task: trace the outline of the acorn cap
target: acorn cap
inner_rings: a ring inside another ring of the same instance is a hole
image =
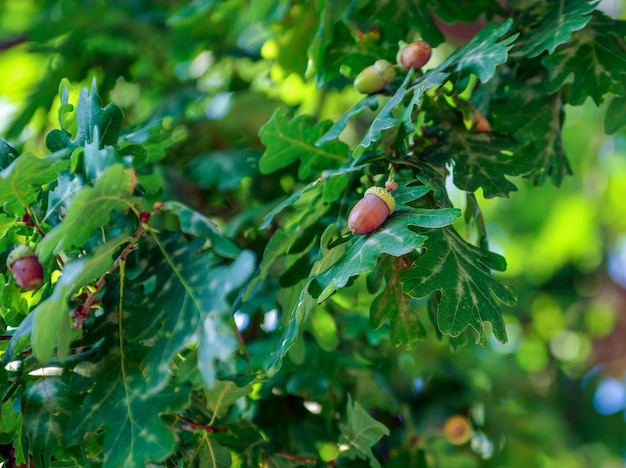
[[[34,249],[27,245],[19,245],[13,249],[9,254],[7,258],[6,264],[9,269],[16,261],[26,257],[36,256]]]
[[[366,190],[364,195],[372,194],[378,197],[385,202],[389,209],[390,215],[395,210],[396,204],[395,200],[392,194],[384,188],[382,187],[373,186]]]

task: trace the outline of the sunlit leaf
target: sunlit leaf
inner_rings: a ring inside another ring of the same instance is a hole
[[[124,116],[118,106],[109,103],[105,108],[101,108],[102,104],[96,88],[96,83],[94,78],[90,89],[82,87],[77,105],[75,117],[77,124],[77,132],[74,138],[65,130],[55,129],[51,130],[46,137],[46,147],[53,152],[65,149],[71,149],[83,146],[87,143],[97,143],[99,148],[115,145],[119,136]]]
[[[43,186],[57,179],[57,174],[67,168],[69,161],[51,157],[42,159],[30,154],[24,154],[14,160],[0,172],[0,204],[6,212],[21,218],[27,208],[37,200]]]
[[[272,117],[260,130],[259,135],[266,148],[259,162],[259,169],[266,174],[274,172],[296,161],[300,160],[299,176],[302,180],[308,178],[311,174],[342,165],[348,158],[348,146],[344,143],[337,140],[327,141],[318,146],[316,142],[326,133],[333,123],[329,121],[324,121],[314,124],[311,116],[302,115],[292,118],[291,112],[285,108],[278,108]]]

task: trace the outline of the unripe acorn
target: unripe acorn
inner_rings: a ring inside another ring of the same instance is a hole
[[[390,192],[384,188],[380,187],[370,187],[365,193],[363,198],[354,206],[349,215],[348,220],[348,226],[353,234],[368,234],[379,228],[385,221],[390,214],[394,211],[396,203],[394,198]]]
[[[43,269],[33,249],[26,245],[19,245],[7,257],[6,265],[10,269],[17,284],[24,290],[34,290],[40,287],[43,281]]]
[[[373,94],[379,92],[388,84],[394,81],[396,77],[396,72],[393,66],[390,62],[381,59],[376,61],[374,64],[367,67],[358,74],[354,81],[354,89],[358,92],[365,94]]]
[[[396,57],[397,64],[404,70],[407,70],[411,68],[418,70],[422,68],[430,59],[432,54],[432,49],[429,43],[419,40],[411,43],[400,49]]]
[[[453,415],[446,420],[443,427],[443,433],[446,440],[452,444],[457,445],[463,445],[471,439],[472,435],[472,429],[471,424],[468,418],[462,415]]]

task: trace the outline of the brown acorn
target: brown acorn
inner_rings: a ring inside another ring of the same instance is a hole
[[[24,290],[34,290],[39,288],[43,281],[43,269],[33,249],[26,245],[19,245],[7,257],[6,265],[10,269],[17,284]]]
[[[432,54],[432,49],[429,43],[419,40],[411,43],[400,49],[396,57],[397,63],[403,70],[407,70],[411,68],[418,70],[422,68],[430,59]]]
[[[443,427],[443,433],[446,440],[452,444],[457,445],[463,445],[471,439],[473,430],[470,422],[467,417],[460,415],[453,415],[446,420]]]
[[[348,220],[348,226],[353,234],[368,234],[379,228],[385,221],[390,214],[394,211],[396,203],[394,198],[389,191],[381,187],[370,187],[365,193],[363,198],[354,206],[349,215]]]

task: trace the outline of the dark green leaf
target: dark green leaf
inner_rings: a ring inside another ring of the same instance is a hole
[[[39,361],[45,363],[49,362],[53,355],[56,346],[58,358],[63,359],[67,356],[71,335],[70,310],[70,300],[72,295],[82,287],[96,280],[107,272],[113,264],[113,253],[124,243],[132,240],[127,237],[119,237],[112,240],[96,248],[92,254],[67,263],[63,269],[63,273],[55,285],[52,294],[39,304],[32,312],[32,342],[33,352]]]
[[[355,104],[349,109],[329,128],[323,136],[316,141],[315,145],[321,145],[326,142],[338,139],[341,134],[347,125],[349,118],[360,115],[364,111],[369,110],[373,111],[377,109],[379,96],[375,95],[366,96]]]
[[[562,100],[560,93],[545,95],[538,90],[539,78],[527,80],[524,87],[516,88],[504,98],[492,104],[491,109],[495,128],[509,132],[520,142],[520,147],[515,153],[515,158],[532,163],[529,172],[525,173],[524,177],[532,179],[535,185],[539,186],[543,184],[547,178],[551,178],[555,185],[559,187],[565,176],[572,174],[562,143],[561,132],[563,123]],[[519,113],[519,109],[525,109],[523,116]]]
[[[173,234],[163,238],[154,235],[153,239],[155,243],[145,254],[148,265],[137,281],[146,282],[143,298],[136,303],[127,305],[133,313],[145,315],[145,311],[150,310],[150,316],[142,320],[127,323],[127,337],[134,342],[150,343],[150,351],[145,362],[148,382],[156,388],[166,382],[171,372],[170,363],[176,354],[191,343],[195,343],[198,350],[198,367],[207,387],[211,387],[216,379],[216,363],[233,363],[233,356],[238,346],[227,296],[239,287],[255,269],[254,255],[249,251],[242,251],[231,264],[223,264],[223,260],[206,251],[199,251],[203,244],[202,238],[188,243]]]
[[[550,54],[560,45],[569,41],[573,32],[584,28],[591,18],[591,14],[597,5],[598,1],[580,0],[558,0],[548,4],[550,8],[545,15],[538,19],[536,28],[530,33],[523,36],[518,46],[519,53],[535,57],[546,51]]]
[[[90,89],[82,87],[76,109],[75,117],[77,130],[73,140],[67,131],[54,129],[46,136],[46,144],[49,150],[53,152],[63,149],[71,149],[83,146],[87,143],[96,143],[99,148],[116,145],[123,121],[123,114],[117,106],[109,103],[105,108],[101,107],[101,101],[98,95],[96,83],[94,78]],[[63,129],[68,127],[68,118],[66,111],[61,117]],[[69,106],[62,109],[70,110]]]
[[[490,275],[489,270],[503,271],[507,267],[504,258],[494,253],[484,251],[466,242],[451,228],[423,231],[428,238],[426,245],[426,252],[402,279],[403,290],[414,297],[424,297],[441,290],[441,298],[437,312],[437,323],[441,332],[454,337],[459,336],[469,325],[477,331],[479,340],[485,342],[485,322],[491,322],[495,337],[502,343],[507,341],[500,303],[512,306],[516,299],[512,291]]]
[[[217,226],[210,219],[198,212],[179,202],[170,201],[163,204],[163,206],[159,211],[172,213],[178,218],[181,231],[196,237],[204,238],[209,240],[216,253],[226,258],[234,258],[240,253],[240,249],[231,241],[223,236],[219,231]]]
[[[330,268],[319,274],[315,278],[323,290],[318,299],[320,303],[335,291],[345,286],[350,278],[371,271],[375,268],[378,257],[384,253],[398,257],[404,255],[421,247],[425,241],[425,237],[415,233],[408,226],[439,227],[449,225],[460,215],[460,211],[456,209],[412,209],[404,211],[399,211],[391,215],[382,227],[371,234],[362,236],[355,236],[346,253]]]
[[[157,390],[146,377],[143,369],[136,364],[142,361],[143,356],[135,349],[133,353],[128,354],[121,348],[96,364],[90,366],[87,377],[93,378],[93,385],[83,400],[80,409],[70,416],[67,429],[67,440],[70,445],[84,444],[87,439],[100,431],[104,431],[101,454],[102,466],[106,468],[133,467],[145,466],[150,462],[161,462],[174,448],[175,440],[171,429],[160,416],[166,414],[174,414],[179,411],[189,402],[189,387],[168,384],[160,386]]]
[[[624,39],[626,35],[626,22],[612,19],[596,10],[585,28],[574,33],[570,42],[550,55],[545,56],[542,61],[550,73],[545,83],[545,88],[548,92],[552,93],[571,81],[571,85],[568,102],[573,105],[581,105],[589,95],[599,106],[609,92],[620,96],[626,94],[625,86],[622,76],[626,67],[626,43]]]
[[[607,109],[604,122],[604,131],[608,134],[613,134],[615,133],[626,124],[626,96],[619,96],[612,99]]]
[[[392,128],[398,123],[399,119],[393,116],[393,112],[398,105],[402,102],[407,91],[407,87],[413,77],[413,72],[412,69],[406,76],[402,84],[381,110],[372,123],[359,145],[363,151],[368,148],[374,143],[380,139],[383,131]]]
[[[390,324],[390,341],[395,346],[401,346],[405,349],[414,349],[417,341],[426,337],[426,332],[417,312],[411,305],[412,298],[403,292],[400,279],[406,269],[399,258],[385,257],[378,267],[384,269],[385,283],[383,290],[372,302],[370,309],[370,324],[373,329],[379,328],[388,320]]]
[[[19,152],[16,150],[6,142],[0,138],[0,171],[6,168],[19,156]]]
[[[66,425],[69,419],[78,409],[78,402],[73,396],[66,378],[54,376],[48,376],[32,383],[25,388],[21,404],[22,408],[23,422],[22,435],[26,442],[27,449],[39,463],[43,462],[45,466],[48,466],[52,457],[57,456],[63,457],[66,445],[65,440]]]
[[[531,162],[512,153],[517,149],[518,143],[512,138],[505,134],[500,134],[493,132],[480,132],[457,129],[451,129],[438,143],[426,149],[421,155],[424,160],[433,162],[442,163],[452,158],[454,162],[454,168],[453,172],[455,185],[463,190],[472,192],[482,187],[485,198],[497,196],[508,196],[509,192],[518,189],[504,176],[509,175],[522,175],[531,170]]]

